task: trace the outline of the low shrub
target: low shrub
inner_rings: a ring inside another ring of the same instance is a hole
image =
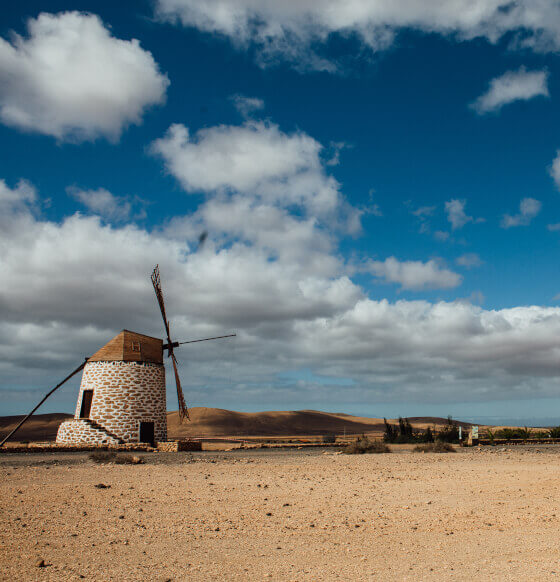
[[[531,430],[526,428],[504,428],[499,430],[495,433],[496,438],[510,440],[515,439],[520,440],[518,439],[525,440],[531,437]]]
[[[491,445],[493,445],[496,437],[496,432],[489,428],[487,429],[486,430],[486,437],[489,441]]]
[[[102,451],[95,451],[90,454],[89,457],[91,460],[97,463],[104,463],[113,462],[116,456],[116,452]]]
[[[379,441],[373,441],[364,436],[361,436],[342,450],[347,454],[374,454],[389,453],[390,449],[387,445]]]
[[[127,464],[143,464],[144,460],[140,457],[126,454],[122,455],[118,455],[112,451],[95,451],[90,454],[89,457],[91,460],[97,463],[104,463]]]
[[[459,427],[455,424],[453,424],[452,416],[448,416],[447,423],[442,430],[436,434],[436,440],[445,443],[459,443]]]
[[[125,454],[127,455],[119,455],[115,457],[114,462],[117,464],[144,464],[144,460],[140,457],[135,455],[131,455]]]
[[[522,438],[526,440],[532,438],[533,434],[533,431],[529,428],[526,426],[522,429],[518,429],[518,431]]]
[[[428,452],[439,453],[456,452],[453,446],[446,442],[438,441],[434,443],[429,443],[418,445],[412,450],[415,452]]]

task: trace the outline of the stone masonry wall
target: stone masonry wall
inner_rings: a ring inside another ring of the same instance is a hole
[[[84,390],[93,390],[93,398],[89,418],[111,433],[129,443],[139,442],[139,427],[141,421],[154,422],[155,441],[167,441],[166,393],[165,388],[165,372],[163,364],[115,361],[88,362],[84,369],[76,408],[75,419],[79,419]]]
[[[72,420],[64,421],[59,427],[56,440],[57,444],[67,444],[69,445],[77,443],[87,445],[116,445],[120,443],[115,439],[103,431],[95,428],[82,419],[74,419]]]
[[[200,441],[186,440],[181,440],[177,441],[157,442],[157,450],[161,452],[168,452],[191,451],[202,451],[202,444]]]

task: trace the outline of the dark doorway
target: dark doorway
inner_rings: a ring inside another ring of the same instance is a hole
[[[154,422],[140,422],[140,436],[139,440],[143,443],[148,443],[152,446],[156,446],[155,445]]]
[[[83,390],[82,401],[80,414],[80,418],[89,418],[90,414],[91,407],[93,395],[93,390]]]

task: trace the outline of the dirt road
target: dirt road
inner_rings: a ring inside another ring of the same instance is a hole
[[[462,450],[454,454],[414,454],[403,450],[385,455],[346,456],[329,451],[232,451],[227,453],[173,454],[148,454],[143,465],[97,465],[85,455],[0,455],[0,580],[93,580],[98,581],[207,580],[546,580],[560,578],[559,528],[560,524],[560,448],[520,448],[504,449]]]

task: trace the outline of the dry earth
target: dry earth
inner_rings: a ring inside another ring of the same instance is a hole
[[[0,580],[119,580],[387,580],[548,580],[560,577],[558,528],[560,524],[560,447],[521,447],[459,450],[456,454],[412,454],[405,446],[388,455],[349,456],[321,450],[268,450],[186,454],[147,453],[143,465],[95,465],[86,454],[5,454],[0,456]],[[111,487],[96,489],[100,482]]]

